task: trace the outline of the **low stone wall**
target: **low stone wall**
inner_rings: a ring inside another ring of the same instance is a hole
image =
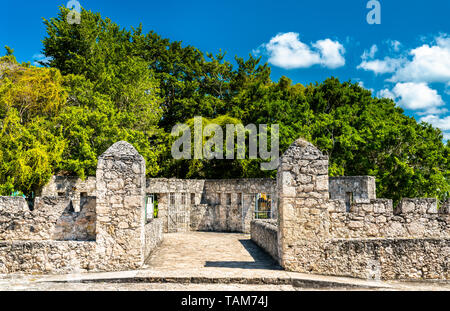
[[[145,235],[144,252],[144,256],[147,257],[154,249],[160,245],[163,239],[163,224],[162,219],[156,218],[150,220],[150,222],[145,225],[144,230]]]
[[[363,202],[367,202],[371,200],[376,198],[376,188],[375,177],[371,176],[343,176],[339,177],[329,177],[329,187],[330,199],[339,199],[344,200],[348,199],[347,195],[351,193],[351,198],[355,203]]]
[[[146,190],[147,194],[157,194],[158,200],[158,217],[164,219],[164,232],[183,232],[191,230],[204,231],[237,232],[250,232],[250,221],[254,219],[255,199],[257,193],[268,193],[274,201],[273,208],[276,206],[275,180],[262,178],[250,179],[220,179],[200,180],[155,178],[146,180]],[[277,212],[275,207],[272,216],[276,218]]]
[[[25,199],[20,197],[0,197],[0,240],[19,240],[23,241],[30,240],[91,240],[95,239],[95,198],[87,198],[85,203],[81,212],[73,212],[71,208],[71,203],[70,199],[62,197],[42,197],[36,198],[33,211],[30,210]]]
[[[202,197],[203,201],[212,207],[215,207],[215,231],[230,232],[239,232],[250,233],[250,222],[255,218],[254,213],[256,202],[255,194],[262,193],[270,194],[274,201],[272,207],[272,218],[277,218],[278,214],[276,208],[277,204],[276,199],[276,181],[268,178],[250,178],[248,179],[211,179],[205,181],[205,189]],[[227,195],[232,201],[227,202]]]
[[[327,241],[323,246],[322,256],[318,261],[316,257],[310,261],[312,266],[311,272],[333,275],[348,276],[370,279],[400,279],[407,280],[430,279],[450,279],[450,239],[440,239],[426,238],[424,239],[338,239]]]
[[[38,274],[43,273],[55,274],[72,273],[78,273],[98,270],[98,263],[101,262],[97,256],[96,250],[97,244],[93,242],[65,241],[0,241],[0,273],[4,274],[9,273],[25,273],[30,274],[34,273]]]
[[[65,176],[52,176],[51,180],[45,185],[41,191],[40,196],[53,196],[68,197],[72,201],[73,207],[74,212],[80,212],[81,209],[84,202],[85,197],[92,196],[90,197],[96,196],[96,178],[91,176],[83,180],[77,177]]]
[[[438,211],[439,213],[444,214],[450,214],[450,199],[448,199],[444,202],[443,202],[439,210]]]
[[[96,197],[87,197],[82,207],[80,212],[74,212],[65,210],[56,223],[53,238],[54,240],[85,241],[91,241],[95,240],[96,234],[96,210],[95,212],[96,204]]]
[[[251,223],[251,237],[252,241],[262,248],[274,258],[277,262],[279,261],[278,250],[278,233],[277,225],[275,220],[253,220]]]
[[[191,207],[190,214],[190,231],[214,231],[217,229],[215,223],[216,225],[215,218],[215,208],[210,206],[206,204],[198,204],[200,205],[195,205]]]
[[[394,211],[392,205],[392,200],[384,199],[376,199],[366,203],[356,203],[351,206],[350,212],[343,211],[344,202],[333,201],[329,208],[330,226],[330,235],[334,238],[370,238],[377,237],[382,238],[386,237],[393,238],[407,238],[411,237],[420,238],[450,237],[450,215],[445,213],[446,211],[442,210],[438,213],[436,199],[413,199],[405,198],[398,205]]]
[[[447,208],[443,207],[438,211],[436,199],[403,199],[394,210],[391,199],[374,199],[375,192],[371,190],[374,185],[373,179],[363,177],[335,179],[328,182],[328,157],[306,140],[298,139],[282,156],[277,174],[277,185],[279,197],[279,254],[281,265],[287,270],[293,271],[376,279],[450,279],[450,238],[450,216]],[[357,194],[351,193],[353,188],[362,186],[365,181],[371,187],[366,187],[367,196],[363,197],[362,193]],[[340,188],[329,191],[328,187]]]
[[[80,197],[80,210],[74,210],[74,202],[70,195],[58,193],[58,197],[37,197],[32,211],[23,198],[0,197],[0,273],[49,273],[54,274],[93,271],[116,271],[137,269],[143,266],[145,255],[145,251],[149,252],[160,243],[162,236],[161,220],[155,220],[146,225],[144,209],[145,205],[145,159],[129,144],[122,141],[113,145],[99,157],[95,185],[95,197],[89,197],[85,191]],[[63,185],[56,184],[45,191],[62,191]],[[91,181],[86,187],[93,186]],[[93,240],[91,241],[73,241],[75,240]],[[79,184],[77,179],[74,184]]]

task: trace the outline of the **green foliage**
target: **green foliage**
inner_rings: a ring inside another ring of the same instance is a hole
[[[154,32],[144,34],[141,26],[127,31],[100,14],[82,10],[80,25],[70,25],[65,21],[69,10],[62,7],[57,17],[44,21],[47,28],[47,36],[44,40],[44,53],[50,60],[44,69],[17,65],[12,50],[7,48],[7,56],[0,59],[0,98],[1,136],[0,193],[8,193],[14,190],[28,192],[38,188],[53,173],[75,174],[83,177],[94,174],[98,156],[117,140],[128,140],[146,158],[148,176],[208,178],[275,177],[275,172],[260,171],[260,160],[174,160],[169,153],[175,138],[169,135],[174,125],[186,122],[192,129],[194,116],[203,116],[205,125],[212,123],[219,124],[224,130],[226,124],[280,124],[280,148],[282,153],[297,137],[304,137],[330,156],[329,172],[331,176],[350,175],[376,175],[378,196],[398,200],[403,197],[436,197],[442,200],[448,198],[450,165],[449,160],[450,141],[444,146],[441,131],[407,116],[392,100],[374,98],[370,92],[353,83],[330,78],[322,82],[303,86],[283,77],[277,82],[270,80],[270,67],[250,55],[249,59],[235,58],[236,66],[225,60],[225,53],[204,54],[196,48],[162,38]]]
[[[392,100],[373,98],[369,92],[358,85],[346,82],[341,84],[338,80],[333,78],[325,80],[321,85],[309,86],[306,92],[308,102],[311,106],[318,121],[312,129],[312,142],[329,154],[331,166],[330,175],[372,175],[377,177],[377,196],[391,198],[397,201],[403,197],[435,197],[442,198],[445,193],[449,191],[449,173],[450,165],[448,153],[450,148],[442,143],[442,132],[425,123],[417,123],[414,119],[403,114],[403,110],[397,107]]]
[[[53,126],[52,120],[57,113],[65,103],[67,95],[66,91],[62,84],[62,78],[57,69],[28,68],[19,65],[11,55],[0,58],[0,147],[0,194],[9,195],[14,191],[20,191],[26,194],[30,194],[44,185],[52,175],[61,160],[66,143],[59,130]]]
[[[12,56],[14,53],[14,49],[10,48],[9,46],[5,46],[6,54],[6,56]]]
[[[69,10],[62,7],[57,18],[43,21],[47,27],[48,37],[44,39],[44,53],[52,58],[47,66],[58,68],[66,77],[65,85],[71,90],[66,109],[58,116],[57,122],[62,128],[63,134],[69,144],[59,168],[63,172],[74,173],[82,177],[95,174],[98,156],[116,141],[125,140],[131,143],[145,157],[148,176],[155,176],[160,170],[158,158],[165,149],[164,141],[166,136],[157,126],[162,114],[159,86],[147,62],[134,54],[132,34],[128,31],[120,29],[118,25],[113,23],[108,19],[102,19],[100,15],[83,10],[80,25],[71,25],[66,22],[66,17]]]

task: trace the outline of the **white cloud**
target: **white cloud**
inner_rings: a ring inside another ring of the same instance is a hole
[[[357,66],[357,69],[363,69],[367,71],[373,71],[376,75],[381,74],[392,73],[396,71],[400,67],[404,60],[400,58],[394,58],[386,57],[382,60],[374,59],[376,53],[377,53],[378,49],[377,45],[373,45],[369,50],[365,50],[361,56],[362,60],[361,64]],[[391,45],[394,44],[395,45],[392,40],[387,42]],[[397,40],[398,44],[400,44]]]
[[[432,108],[427,108],[426,110],[421,112],[417,112],[418,115],[428,115],[432,114],[434,115],[438,114],[438,115],[447,113],[448,111],[449,110],[445,108],[441,108],[431,107]]]
[[[444,141],[450,140],[450,132],[445,132],[443,133],[444,139]]]
[[[448,95],[450,95],[450,82],[448,82],[445,89],[445,93]]]
[[[45,57],[45,55],[41,54],[35,54],[31,57],[34,59],[33,64],[35,66],[42,66],[39,62],[47,63],[52,59],[49,57]]]
[[[337,41],[333,41],[329,39],[319,40],[312,46],[320,51],[321,57],[321,65],[325,67],[332,68],[336,68],[341,67],[345,65],[345,58],[342,56],[345,54],[345,50],[342,44]]]
[[[425,83],[420,83],[408,82],[406,83],[397,83],[392,92],[399,100],[398,102],[400,106],[411,110],[415,110],[436,111],[435,108],[444,105],[442,98],[437,92],[436,90],[432,89]]]
[[[442,82],[447,83],[450,79],[450,37],[437,37],[435,45],[431,45],[426,44],[412,50],[408,53],[413,56],[413,59],[400,68],[391,79],[392,81],[397,82],[409,81],[420,82]]]
[[[391,90],[387,88],[381,90],[377,92],[377,96],[381,98],[389,98],[397,102],[402,107],[410,110],[414,110],[419,115],[436,115],[448,113],[448,109],[444,108],[438,108],[446,104],[436,90],[432,89],[425,83],[406,82],[408,83],[397,83],[393,89]]]
[[[330,68],[337,68],[345,65],[345,60],[343,56],[345,54],[345,50],[342,44],[337,41],[333,41],[329,39],[319,40],[310,46],[300,41],[298,33],[290,32],[286,33],[281,33],[272,38],[268,43],[260,46],[254,53],[259,54],[263,51],[269,55],[269,63],[278,67],[286,69],[307,68],[315,65],[319,65]]]
[[[398,52],[400,49],[400,48],[402,45],[399,41],[395,40],[388,40],[387,43],[391,48],[394,52]]]
[[[377,97],[384,98],[388,98],[394,100],[396,99],[396,95],[388,89],[384,89],[377,92]]]
[[[376,53],[378,50],[377,44],[376,46],[375,44],[369,49],[371,50],[364,50],[364,52],[362,56],[361,57],[363,60],[372,59],[374,58]]]
[[[364,61],[356,68],[368,71],[372,71],[376,74],[380,74],[393,73],[392,77],[386,81],[395,82],[419,82],[432,83],[436,82],[443,83],[447,83],[450,79],[450,37],[444,34],[434,38],[433,42],[415,48],[404,52],[401,56],[399,54],[401,43],[395,40],[390,40],[386,42],[391,46],[391,51],[396,52],[397,56],[388,56],[383,59],[373,59],[374,53],[370,53],[366,50],[361,57]]]
[[[438,116],[434,115],[428,115],[424,117],[419,120],[425,122],[429,123],[435,127],[440,129],[443,131],[449,131],[450,129],[450,116],[447,116],[443,118],[439,118]],[[447,137],[447,139],[450,139],[450,138]],[[447,135],[449,134],[448,132]]]
[[[358,79],[356,79],[358,84],[360,85],[358,86],[362,86],[361,87],[370,91],[373,93],[374,93],[374,89],[372,88],[367,88],[364,83],[364,82]]]
[[[396,71],[402,65],[403,61],[402,59],[398,59],[387,57],[385,57],[384,60],[374,60],[364,61],[359,65],[356,67],[359,69],[363,69],[367,71],[372,71],[376,74],[381,74],[392,73]]]

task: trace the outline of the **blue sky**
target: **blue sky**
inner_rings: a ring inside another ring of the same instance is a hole
[[[193,45],[206,52],[226,51],[230,61],[235,55],[246,58],[250,53],[259,55],[272,66],[272,80],[278,80],[280,76],[286,75],[296,83],[309,84],[334,76],[344,81],[348,80],[357,81],[377,95],[392,97],[410,115],[433,124],[444,131],[446,138],[450,139],[450,2],[446,0],[394,0],[379,0],[381,7],[381,24],[369,25],[365,19],[370,10],[365,7],[370,0],[307,0],[283,1],[251,0],[195,1],[80,0],[81,5],[85,8],[102,14],[124,27],[136,26],[142,22],[145,31],[154,30],[162,36],[175,40],[183,41],[183,45]],[[58,6],[66,5],[67,1],[46,0],[42,1],[6,1],[5,13],[0,22],[0,44],[12,47],[18,60],[34,62],[41,52],[45,29],[41,19],[57,16]]]

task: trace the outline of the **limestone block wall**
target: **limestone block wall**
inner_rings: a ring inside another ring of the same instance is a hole
[[[450,199],[448,199],[444,202],[443,203],[438,212],[444,214],[450,214]]]
[[[190,231],[213,231],[217,228],[215,220],[216,218],[216,208],[212,207],[207,204],[199,204],[191,207],[190,214]]]
[[[135,269],[142,266],[145,256],[159,244],[162,238],[162,223],[158,218],[145,225],[144,203],[146,183],[145,178],[145,161],[131,145],[125,142],[118,142],[101,155],[98,162],[95,197],[84,196],[80,211],[74,211],[72,201],[69,196],[47,197],[37,197],[32,211],[23,198],[0,197],[0,273],[61,273],[95,271],[111,271]]]
[[[329,197],[328,188],[328,157],[324,155],[310,143],[302,139],[298,139],[288,149],[280,159],[280,164],[277,174],[277,187],[279,206],[279,212],[278,223],[279,227],[278,238],[280,264],[288,270],[299,271],[305,271],[304,254],[299,253],[303,246],[311,244],[315,245],[319,244],[321,240],[329,237],[329,225],[327,203]]]
[[[163,239],[163,223],[161,219],[152,219],[145,225],[144,230],[145,234],[144,253],[144,257],[147,258],[151,252],[157,248],[161,243]]]
[[[276,205],[275,181],[270,179],[243,179],[221,180],[193,180],[156,178],[147,180],[146,194],[157,194],[158,200],[158,217],[163,219],[164,232],[185,232],[190,230],[205,231],[250,232],[250,221],[254,219],[255,197],[257,193],[266,193],[271,195],[274,200],[274,209],[273,218],[277,218]]]
[[[96,176],[97,198],[96,210],[97,214],[96,221],[96,239],[99,247],[97,249],[106,260],[108,269],[126,270],[138,268],[143,264],[145,257],[144,251],[145,235],[144,229],[145,219],[145,190],[146,186],[145,173],[145,159],[129,144],[123,141],[114,144],[99,157]]]
[[[74,212],[66,209],[56,222],[56,224],[52,239],[57,240],[82,241],[94,241],[96,237],[96,197],[87,197],[80,212]]]
[[[371,176],[344,176],[340,177],[329,177],[329,187],[330,199],[335,200],[343,200],[347,203],[357,203],[370,202],[370,200],[376,199],[376,188],[375,177]],[[353,202],[348,202],[351,200]]]
[[[330,235],[335,238],[407,238],[411,237],[420,238],[437,238],[441,237],[445,238],[450,236],[450,220],[449,215],[443,210],[438,214],[436,199],[412,199],[404,198],[394,210],[392,206],[392,200],[384,199],[378,199],[372,200],[368,203],[353,204],[349,212],[342,211],[335,207],[336,205],[329,209],[330,225]]]
[[[96,177],[88,177],[84,180],[77,177],[63,176],[52,176],[51,180],[45,185],[41,191],[40,196],[68,197],[71,201],[75,212],[79,212],[82,208],[85,203],[85,198],[96,196]]]
[[[158,218],[163,219],[163,228],[164,232],[185,232],[190,230],[190,213],[192,208],[201,202],[204,185],[204,180],[186,180],[178,179],[156,178],[152,178],[146,180],[146,194],[156,194],[158,202]],[[173,197],[171,203],[171,195]],[[191,204],[193,200],[195,204]]]
[[[277,185],[279,197],[278,243],[280,262],[287,270],[305,272],[366,278],[395,279],[449,279],[450,231],[449,215],[446,208],[437,209],[436,199],[403,199],[394,210],[390,199],[376,199],[353,201],[349,209],[344,199],[328,199],[327,158],[311,144],[299,138],[282,157],[277,176]]]
[[[63,197],[40,197],[36,198],[33,210],[30,210],[25,199],[20,197],[0,197],[0,240],[91,240],[95,239],[95,199],[91,198],[87,198],[85,208],[79,213],[71,211],[70,206],[70,199]]]
[[[253,220],[251,223],[251,238],[256,244],[262,248],[274,258],[277,262],[279,261],[278,250],[278,228],[275,220]]]
[[[255,217],[254,213],[256,201],[256,194],[261,193],[270,194],[274,202],[272,206],[273,213],[272,218],[277,218],[276,201],[276,183],[274,180],[261,178],[262,179],[238,179],[206,180],[205,184],[204,197],[206,203],[211,206],[216,206],[215,210],[217,219],[216,227],[215,231],[250,232],[250,223]]]
[[[448,260],[450,253],[450,240],[447,238],[421,238],[413,239],[409,238],[405,239],[399,238],[387,238],[385,239],[337,239],[328,241],[324,246],[324,256],[328,256],[332,258],[340,258],[340,260],[318,260],[318,264],[315,268],[318,270],[326,269],[327,274],[340,275],[371,279],[402,279],[407,280],[430,279],[450,279],[450,264]]]
[[[4,274],[9,273],[23,273],[34,274],[49,273],[47,274],[79,273],[93,271],[97,271],[97,264],[100,260],[96,251],[97,245],[95,241],[90,242],[84,241],[61,241],[44,240],[40,241],[0,241],[0,273]]]

